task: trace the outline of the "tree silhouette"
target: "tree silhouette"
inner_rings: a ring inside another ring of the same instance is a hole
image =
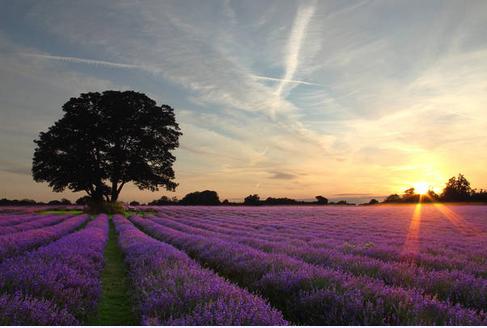
[[[432,190],[428,190],[426,194],[426,197],[422,200],[425,202],[437,202],[439,200],[439,196],[436,192]]]
[[[199,192],[200,191],[198,191],[190,193],[184,196],[179,203],[183,205],[220,205],[220,202],[219,197],[216,191],[207,190]]]
[[[91,200],[91,197],[89,196],[83,196],[79,198],[78,198],[75,203],[77,205],[88,205]]]
[[[414,186],[410,188],[405,190],[403,195],[402,196],[402,202],[407,203],[416,203],[420,201],[420,199],[421,199],[419,194],[416,194]]]
[[[172,166],[176,158],[170,152],[179,146],[178,140],[181,133],[175,118],[173,108],[167,105],[158,106],[155,101],[143,94],[132,91],[106,91],[102,93],[94,92],[81,94],[78,98],[72,98],[63,105],[64,116],[45,132],[41,132],[38,140],[33,141],[38,145],[34,153],[32,173],[35,182],[48,182],[55,192],[61,192],[67,188],[75,192],[84,191],[96,202],[108,201],[116,202],[125,183],[132,182],[140,189],[157,190],[161,185],[170,190],[175,190],[174,173]]]
[[[245,197],[244,201],[244,205],[253,205],[253,206],[257,205],[261,205],[261,201],[259,195],[257,194],[253,194],[246,197]]]
[[[465,201],[469,200],[473,192],[469,182],[463,174],[459,174],[457,178],[453,177],[449,179],[441,195],[441,199],[444,201]]]
[[[391,194],[382,202],[387,203],[397,203],[401,202],[401,197],[397,194]]]
[[[152,201],[147,204],[150,205],[158,206],[165,205],[175,205],[178,203],[178,199],[175,197],[174,196],[171,200],[169,197],[165,196],[161,196],[160,198]]]
[[[317,204],[322,205],[327,205],[328,203],[328,199],[320,195],[319,196],[315,196],[316,202]]]
[[[275,197],[267,197],[263,202],[264,205],[295,205],[300,203],[294,199],[289,198],[285,197],[273,198]]]
[[[407,188],[404,192],[404,195],[410,196],[415,195],[415,189],[416,188],[412,187],[408,189]]]

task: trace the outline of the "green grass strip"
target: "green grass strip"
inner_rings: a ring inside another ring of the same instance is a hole
[[[123,254],[118,244],[118,235],[110,218],[109,239],[104,253],[105,259],[105,267],[102,276],[102,296],[98,308],[98,312],[96,316],[90,323],[94,325],[137,325],[138,321],[132,310],[132,304],[129,289],[129,283],[127,275],[127,269],[123,259]]]

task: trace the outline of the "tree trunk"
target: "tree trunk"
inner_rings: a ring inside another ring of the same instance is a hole
[[[112,181],[111,200],[109,200],[113,203],[117,202],[119,193],[118,190],[118,181]]]

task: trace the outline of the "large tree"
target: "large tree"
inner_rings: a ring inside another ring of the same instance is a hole
[[[182,134],[176,121],[173,108],[167,105],[158,106],[155,101],[144,94],[132,91],[106,91],[102,93],[95,92],[85,93],[76,98],[72,98],[63,105],[64,116],[45,132],[41,132],[38,140],[33,141],[37,144],[34,154],[32,171],[35,182],[48,182],[55,192],[61,192],[67,188],[75,192],[84,191],[96,201],[105,201],[116,202],[125,183],[132,182],[140,189],[155,191],[162,186],[169,190],[175,190],[176,186],[173,165],[175,158],[171,151],[179,146],[178,139]]]

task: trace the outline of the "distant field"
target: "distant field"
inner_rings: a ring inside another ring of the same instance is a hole
[[[34,209],[20,214],[14,211],[0,214],[0,324],[63,325],[87,324],[228,325],[383,325],[487,325],[487,206],[431,205],[348,207],[331,206],[289,207],[153,207],[157,212],[139,216],[90,217],[75,211],[38,214]]]

